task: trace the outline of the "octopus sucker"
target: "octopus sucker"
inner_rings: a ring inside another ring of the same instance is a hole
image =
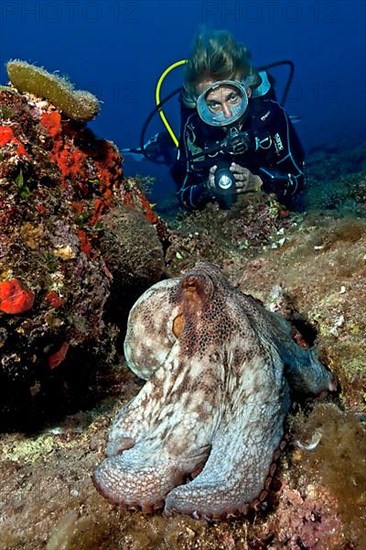
[[[107,457],[98,467],[94,475],[94,483],[100,493],[114,504],[149,512],[164,507],[164,514],[183,513],[193,517],[218,519],[246,514],[250,510],[264,509],[275,468],[275,462],[284,447],[284,423],[290,408],[292,391],[317,394],[335,389],[335,380],[331,372],[319,362],[314,349],[301,349],[292,338],[290,324],[277,313],[266,310],[262,303],[231,285],[216,265],[201,263],[182,276],[157,283],[140,297],[130,312],[125,341],[125,356],[128,365],[134,373],[147,381],[139,393],[120,410],[112,424],[107,445]]]

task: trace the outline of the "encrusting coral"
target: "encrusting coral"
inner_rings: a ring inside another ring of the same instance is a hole
[[[87,91],[75,90],[69,81],[55,74],[50,73],[44,69],[20,60],[11,60],[6,64],[7,73],[12,84],[21,92],[28,92],[44,98],[48,100],[66,115],[75,120],[87,121],[96,117],[99,112],[100,108],[99,100],[94,95]]]

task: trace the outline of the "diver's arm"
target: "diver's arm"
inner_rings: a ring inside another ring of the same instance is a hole
[[[209,192],[204,184],[199,184],[195,185],[189,185],[181,188],[178,192],[178,197],[183,206],[189,209],[200,209],[204,207],[207,203],[215,200],[215,197]]]
[[[209,189],[206,181],[201,181],[195,177],[195,174],[189,171],[185,166],[184,160],[180,159],[172,168],[171,173],[178,186],[177,194],[179,201],[185,208],[192,209],[199,209],[204,207],[209,202],[215,200],[215,196]]]
[[[274,192],[279,198],[284,200],[293,196],[302,190],[303,186],[304,176],[303,172],[299,170],[296,174],[288,172],[282,172],[281,170],[271,169],[260,167],[258,172],[263,182],[264,188],[267,192]]]
[[[278,197],[286,202],[291,202],[292,197],[298,193],[303,189],[304,181],[304,155],[302,147],[290,120],[284,109],[276,101],[270,101],[271,116],[268,124],[269,138],[271,141],[271,146],[265,149],[263,144],[256,140],[256,150],[262,159],[258,172],[263,181],[264,190],[268,192],[275,192]]]
[[[192,158],[192,135],[197,135],[197,130],[192,119],[193,112],[182,104],[181,109],[181,124],[182,126],[177,160],[170,170],[172,176],[178,187],[177,195],[180,203],[186,208],[191,209],[201,209],[209,202],[215,200],[215,197],[207,184],[209,175],[202,170],[191,167],[190,159]]]

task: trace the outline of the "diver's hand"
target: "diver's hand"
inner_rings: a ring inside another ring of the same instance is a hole
[[[233,162],[230,166],[229,170],[233,173],[236,185],[236,193],[238,194],[250,191],[257,191],[261,187],[263,182],[260,177],[251,173],[250,170],[237,164]]]
[[[206,182],[205,186],[210,192],[215,193],[216,189],[215,182],[215,173],[217,169],[217,165],[215,165],[210,168],[209,173],[208,179]]]

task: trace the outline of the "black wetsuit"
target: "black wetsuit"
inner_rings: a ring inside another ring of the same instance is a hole
[[[265,96],[253,97],[249,99],[245,121],[240,131],[246,132],[248,144],[244,152],[233,154],[223,151],[216,151],[227,134],[224,129],[207,126],[199,117],[196,110],[188,109],[182,105],[182,123],[180,144],[178,158],[171,170],[172,175],[178,186],[178,197],[182,205],[189,209],[202,208],[207,202],[218,201],[222,207],[228,207],[224,196],[215,195],[204,186],[208,179],[210,168],[219,163],[227,163],[228,167],[233,162],[247,168],[254,174],[260,176],[263,182],[263,190],[268,193],[274,192],[282,204],[297,210],[296,199],[304,185],[304,152],[290,119],[283,108],[270,94]],[[202,155],[199,153],[215,149],[215,153]]]

